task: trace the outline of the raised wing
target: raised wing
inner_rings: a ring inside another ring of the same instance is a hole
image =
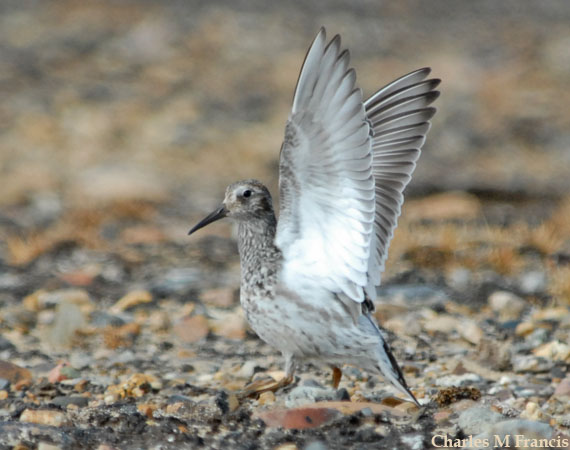
[[[376,295],[375,286],[379,285],[390,245],[404,198],[402,193],[410,180],[430,125],[429,121],[437,110],[429,106],[440,94],[435,89],[441,81],[437,79],[426,79],[430,72],[430,68],[423,68],[401,77],[378,91],[365,102],[366,116],[371,125],[372,132],[373,174],[375,181],[375,209],[374,230],[368,267],[369,281],[366,291],[368,297],[374,299]]]
[[[352,312],[365,298],[364,292],[368,279],[370,248],[375,216],[375,186],[373,177],[370,129],[365,113],[361,91],[355,87],[355,71],[348,68],[349,53],[340,49],[340,38],[336,35],[327,46],[325,31],[321,29],[307,55],[299,78],[280,156],[280,213],[275,243],[284,253],[284,276],[292,283],[302,284],[304,280],[318,279],[320,284],[337,294]]]

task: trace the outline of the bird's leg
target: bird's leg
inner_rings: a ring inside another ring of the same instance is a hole
[[[294,381],[295,363],[292,357],[287,355],[286,358],[286,375],[279,381],[260,379],[248,384],[241,390],[237,394],[238,398],[243,399],[249,397],[256,397],[265,392],[275,392],[280,389],[289,385]]]
[[[338,389],[339,384],[342,377],[342,370],[336,366],[332,368],[332,384],[334,388],[334,389]]]

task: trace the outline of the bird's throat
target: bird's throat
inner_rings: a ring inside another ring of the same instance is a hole
[[[243,274],[250,272],[259,271],[260,266],[264,266],[270,263],[274,263],[281,258],[281,253],[275,245],[276,223],[275,215],[271,214],[261,219],[242,221],[239,223],[238,234],[238,247],[240,256],[241,268]]]

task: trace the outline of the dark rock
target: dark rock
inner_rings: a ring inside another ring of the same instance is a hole
[[[343,388],[336,390],[336,395],[335,399],[339,401],[350,401],[350,395],[348,391],[344,388]]]
[[[403,285],[398,284],[394,285],[382,286],[377,289],[378,301],[383,301],[389,303],[421,304],[423,306],[432,307],[445,304],[449,299],[448,295],[441,289],[435,286],[423,285]]]
[[[168,403],[170,404],[182,402],[183,403],[195,404],[195,401],[190,397],[184,395],[178,394],[174,394],[168,398]]]
[[[154,297],[163,297],[175,294],[185,294],[190,290],[194,289],[202,283],[203,276],[200,270],[195,268],[174,268],[161,275],[150,285],[150,290]]]
[[[53,404],[65,408],[71,404],[75,405],[79,407],[84,407],[88,405],[89,400],[87,397],[77,396],[60,396],[52,399],[51,402]]]
[[[91,313],[90,318],[90,322],[93,326],[102,328],[108,326],[118,327],[123,325],[127,322],[123,318],[113,315],[103,311],[96,310]]]
[[[7,351],[12,351],[16,350],[16,348],[8,339],[1,335],[0,336],[0,351],[4,351],[9,350]]]

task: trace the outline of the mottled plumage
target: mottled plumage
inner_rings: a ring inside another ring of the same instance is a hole
[[[286,359],[286,379],[272,387],[279,388],[292,380],[296,364],[300,360],[322,362],[335,368],[335,385],[339,379],[338,366],[352,364],[384,376],[397,388],[417,403],[407,386],[401,371],[372,315],[374,298],[403,201],[403,191],[410,179],[435,110],[429,106],[439,94],[435,89],[440,80],[425,80],[430,69],[419,69],[391,83],[363,103],[361,91],[357,89],[354,69],[349,69],[349,52],[341,50],[338,35],[326,44],[325,30],[321,29],[307,54],[298,82],[280,156],[280,218],[276,220],[269,191],[259,181],[247,180],[230,185],[221,206],[192,229],[191,233],[213,221],[227,216],[239,222],[238,240],[242,274],[240,299],[248,321],[260,338],[281,351]],[[267,388],[252,389],[258,392]]]

